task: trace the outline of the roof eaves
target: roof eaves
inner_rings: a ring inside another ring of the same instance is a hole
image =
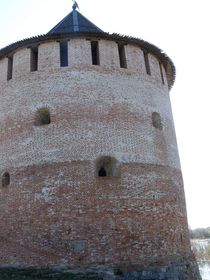
[[[134,44],[138,46],[142,49],[145,49],[153,54],[157,56],[160,61],[165,66],[168,81],[169,89],[171,89],[174,83],[176,75],[176,70],[174,65],[171,59],[162,50],[155,46],[143,40],[134,37],[126,36],[118,34],[111,34],[103,32],[104,33],[94,32],[74,32],[72,33],[56,33],[41,35],[22,40],[9,45],[2,49],[0,49],[0,59],[13,53],[18,49],[24,47],[30,47],[35,44],[37,45],[42,42],[50,40],[56,40],[58,41],[65,38],[65,39],[69,40],[76,37],[96,38],[111,40],[113,40],[117,42],[128,43]]]

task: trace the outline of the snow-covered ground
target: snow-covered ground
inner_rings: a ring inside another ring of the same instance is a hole
[[[204,263],[199,263],[199,267],[200,273],[202,277],[202,280],[210,280],[210,262],[206,263],[208,262]]]
[[[193,239],[192,241],[191,239],[192,248],[195,254],[199,267],[200,273],[202,277],[202,280],[210,280],[210,239]]]

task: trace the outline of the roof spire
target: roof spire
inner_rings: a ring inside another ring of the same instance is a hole
[[[79,10],[79,7],[76,1],[77,0],[72,0],[73,2],[73,4],[72,9],[75,10],[78,8]]]
[[[73,4],[72,8],[74,9],[64,18],[54,27],[46,34],[61,34],[79,32],[90,32],[88,33],[94,32],[94,33],[98,32],[103,33],[103,31],[86,18],[78,11],[76,10],[79,8],[77,3],[76,1],[78,0],[72,0]]]

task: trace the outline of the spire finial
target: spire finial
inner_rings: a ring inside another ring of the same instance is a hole
[[[72,5],[73,10],[76,10],[78,8],[79,10],[79,7],[76,1],[77,0],[72,0],[73,2],[73,7]]]

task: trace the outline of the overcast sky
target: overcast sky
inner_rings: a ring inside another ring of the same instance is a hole
[[[209,5],[208,0],[128,0],[77,0],[81,13],[106,32],[129,35],[144,39],[164,50],[172,58],[177,70],[177,77],[173,88],[170,93],[177,135],[178,145],[185,185],[189,225],[193,228],[210,226],[210,178],[209,162],[210,152],[210,144],[209,126],[210,120],[209,103],[210,85],[209,81],[210,47],[209,33],[210,24]],[[36,35],[45,34],[71,11],[72,0],[0,0],[0,48],[16,41]]]

